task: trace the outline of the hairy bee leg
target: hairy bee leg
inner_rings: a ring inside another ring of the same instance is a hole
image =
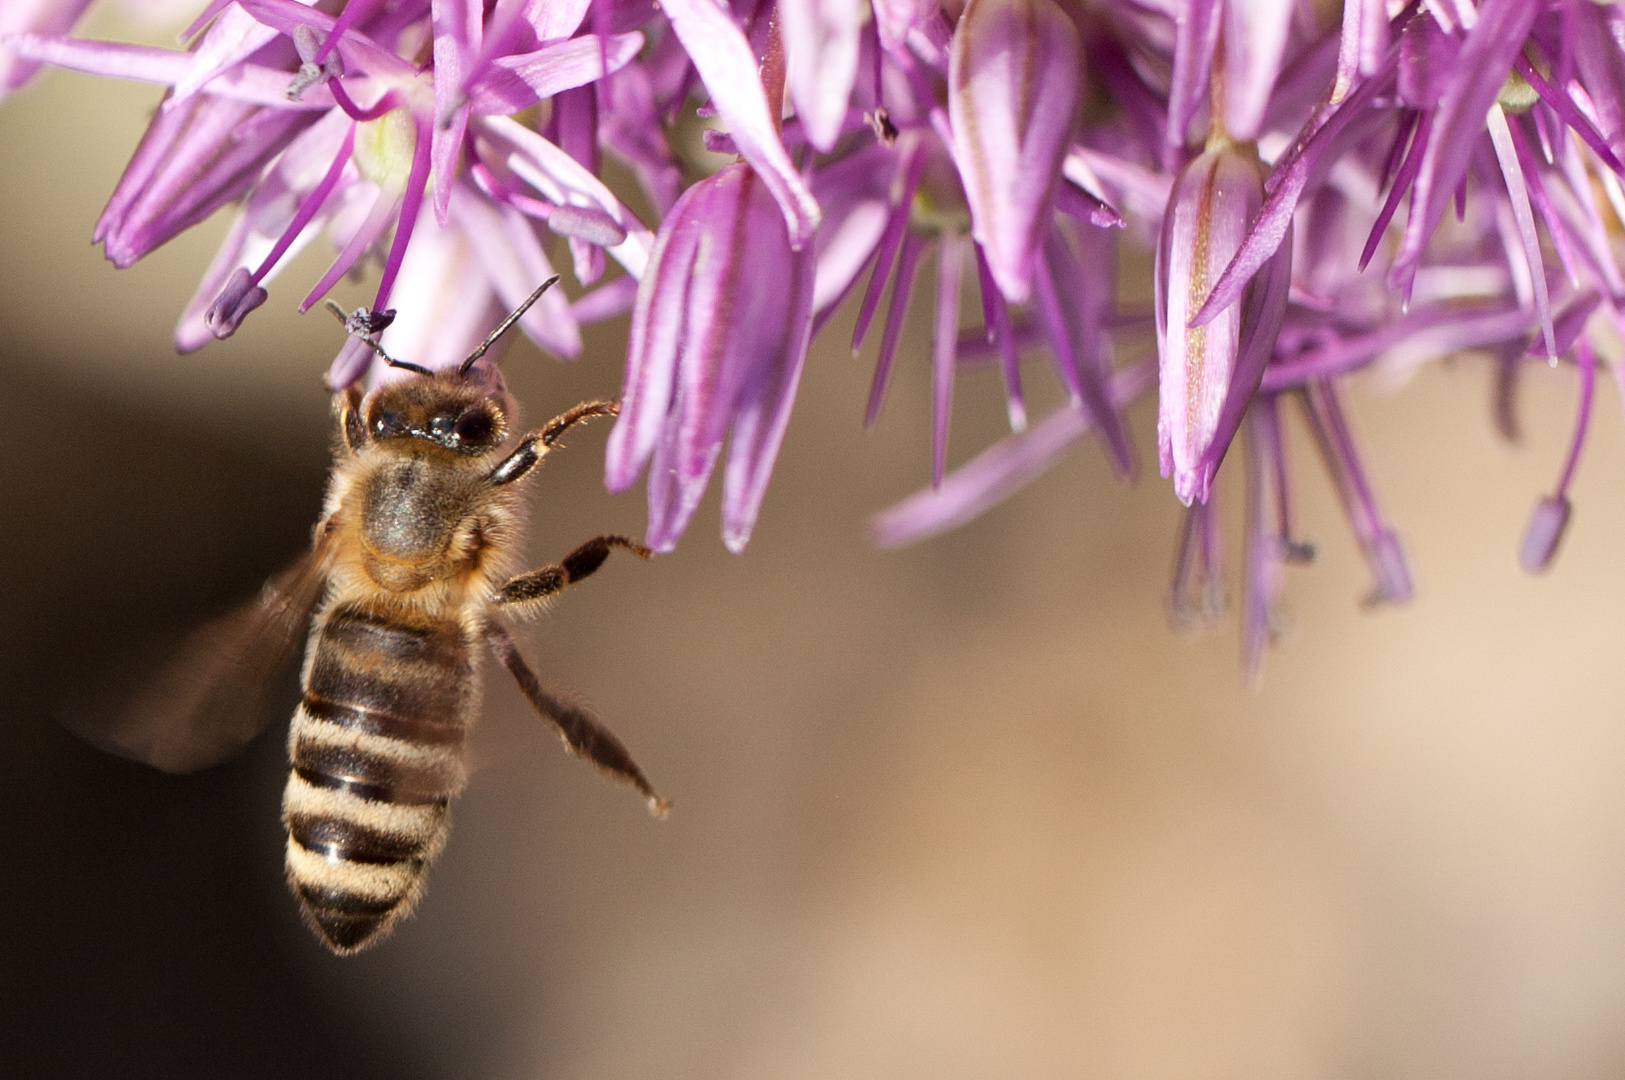
[[[515,450],[489,473],[487,479],[492,485],[504,485],[522,478],[545,456],[560,436],[574,424],[593,417],[618,415],[619,401],[599,400],[580,404],[555,418],[542,428],[524,436]]]
[[[512,578],[498,589],[494,602],[502,606],[535,604],[561,591],[566,587],[594,573],[605,562],[613,548],[623,548],[646,560],[653,554],[649,549],[622,535],[609,534],[597,536],[575,548],[558,563],[547,565]]]
[[[613,777],[631,785],[645,797],[651,814],[664,818],[670,805],[657,794],[622,742],[582,706],[563,700],[545,689],[518,649],[517,645],[503,627],[492,622],[487,629],[488,640],[494,652],[514,677],[520,688],[537,712],[557,727],[570,754],[585,758]]]

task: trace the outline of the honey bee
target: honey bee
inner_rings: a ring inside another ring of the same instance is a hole
[[[596,571],[617,547],[647,559],[651,552],[623,535],[599,535],[578,546],[557,563],[514,575],[513,564],[525,515],[518,488],[572,426],[590,418],[616,415],[617,402],[580,403],[505,450],[513,405],[499,372],[484,354],[558,278],[544,283],[457,368],[434,372],[387,356],[374,340],[388,316],[359,312],[346,319],[348,331],[409,377],[366,393],[336,394],[335,460],[311,552],[247,606],[202,630],[126,714],[120,726],[91,741],[175,773],[203,768],[230,756],[257,732],[256,691],[302,634],[308,632],[300,699],[287,737],[291,769],[283,796],[287,878],[310,928],[335,954],[351,954],[375,944],[419,902],[428,867],[446,843],[449,802],[465,785],[464,738],[479,709],[479,654],[489,646],[537,711],[557,727],[569,750],[638,789],[658,817],[667,809],[622,743],[587,711],[545,690],[502,622],[540,609],[553,595]]]

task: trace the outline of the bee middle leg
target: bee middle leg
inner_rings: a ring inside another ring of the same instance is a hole
[[[582,403],[555,418],[539,430],[526,434],[511,454],[491,470],[486,479],[489,483],[499,486],[514,482],[527,474],[542,460],[565,431],[578,422],[594,417],[618,415],[619,401],[599,400]]]
[[[606,560],[613,548],[623,548],[642,558],[649,558],[653,552],[623,535],[608,534],[594,537],[571,551],[558,563],[547,565],[512,578],[498,589],[494,602],[502,606],[515,606],[522,610],[529,605],[535,605],[595,572]]]
[[[487,638],[494,652],[514,677],[520,688],[537,712],[556,726],[570,753],[585,758],[613,777],[631,785],[646,799],[650,812],[657,817],[664,817],[670,805],[657,794],[623,743],[586,708],[558,697],[543,686],[505,629],[493,622],[487,626]]]

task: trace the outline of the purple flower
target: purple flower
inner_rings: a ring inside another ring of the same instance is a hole
[[[1530,571],[1549,566],[1573,517],[1569,488],[1589,432],[1597,371],[1625,326],[1625,45],[1625,3],[1570,0],[1345,0],[1335,20],[1314,4],[1250,0],[870,0],[663,0],[348,0],[211,0],[181,52],[66,37],[85,0],[20,0],[0,13],[0,94],[46,63],[166,85],[166,96],[93,232],[121,267],[229,205],[233,223],[176,329],[183,350],[240,330],[297,251],[320,239],[337,254],[301,305],[314,305],[341,276],[379,268],[371,311],[398,311],[380,339],[389,352],[432,369],[461,358],[489,322],[567,260],[583,293],[549,292],[520,322],[531,339],[562,358],[581,352],[580,324],[632,311],[623,410],[610,440],[605,479],[618,492],[646,476],[651,547],[672,548],[722,461],[723,540],[737,552],[752,535],[810,342],[856,292],[853,351],[879,337],[864,424],[876,423],[898,363],[931,364],[931,484],[873,520],[876,542],[899,544],[949,528],[996,504],[1092,431],[1119,475],[1136,471],[1124,408],[1156,386],[1159,466],[1188,510],[1176,546],[1169,612],[1182,625],[1216,617],[1228,590],[1218,490],[1240,483],[1246,499],[1239,576],[1243,669],[1255,676],[1282,623],[1287,567],[1310,558],[1298,529],[1282,409],[1300,408],[1383,602],[1411,596],[1412,572],[1343,403],[1348,380],[1374,365],[1395,373],[1467,350],[1485,358],[1496,389],[1493,426],[1512,437],[1521,372],[1539,362],[1575,372],[1578,412],[1556,486],[1538,501],[1517,555]],[[956,379],[969,367],[999,371],[1012,434],[954,464],[949,429]],[[627,168],[659,222],[653,233],[601,179],[611,159]],[[1154,252],[1151,308],[1118,296],[1136,247]],[[336,387],[379,372],[367,344],[350,339],[328,373]],[[1029,389],[1036,364],[1048,364],[1065,400],[1029,425]],[[930,344],[904,342],[917,284],[931,310]],[[699,114],[706,149],[737,156],[720,167],[691,153],[685,118]],[[1246,443],[1244,467],[1223,467],[1238,433]]]

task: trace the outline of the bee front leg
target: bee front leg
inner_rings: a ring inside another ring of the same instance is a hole
[[[597,416],[613,416],[618,414],[619,402],[606,400],[581,403],[552,420],[540,430],[526,434],[513,452],[487,474],[487,481],[495,486],[511,483],[523,477],[542,460],[565,431],[578,422]]]
[[[622,742],[586,708],[562,699],[544,688],[505,629],[492,621],[487,627],[487,638],[494,652],[514,677],[520,688],[537,712],[556,726],[570,754],[585,758],[613,777],[631,785],[644,796],[653,815],[659,817],[666,816],[669,804],[657,794]]]
[[[644,559],[652,556],[651,550],[625,536],[611,534],[594,537],[570,552],[558,563],[547,565],[512,578],[497,590],[495,601],[500,606],[515,606],[521,611],[539,606],[540,602],[593,573],[605,562],[613,548],[623,548]]]

